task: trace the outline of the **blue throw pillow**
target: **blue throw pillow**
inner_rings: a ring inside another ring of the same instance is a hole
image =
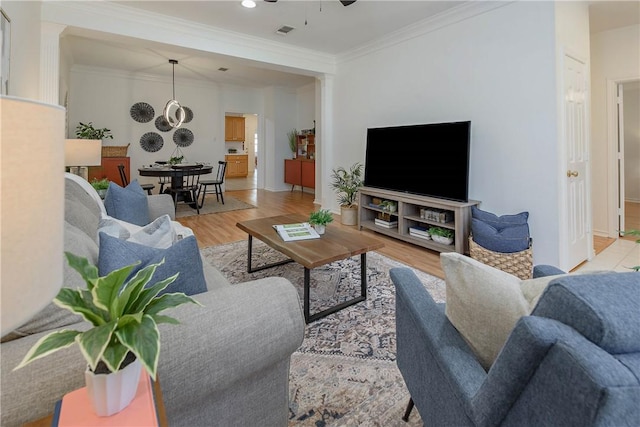
[[[100,245],[98,263],[99,276],[104,276],[112,271],[132,264],[140,260],[142,262],[132,270],[130,277],[134,276],[136,272],[150,264],[158,263],[164,258],[165,262],[157,268],[150,283],[154,284],[176,273],[180,273],[177,279],[165,289],[162,293],[182,292],[188,295],[192,295],[208,291],[203,271],[203,267],[196,239],[192,236],[179,240],[170,247],[166,249],[155,248],[119,239],[102,232],[99,237]]]
[[[519,252],[528,249],[530,243],[529,228],[527,223],[502,228],[500,231],[491,225],[475,218],[472,218],[472,233],[473,241],[485,248],[495,252],[508,253]]]
[[[525,211],[517,214],[498,216],[492,213],[480,209],[473,205],[471,209],[473,219],[476,219],[490,225],[494,228],[500,231],[504,228],[513,226],[526,225],[528,220],[529,213]]]
[[[123,188],[113,182],[110,183],[105,196],[104,203],[107,213],[110,216],[140,226],[145,226],[150,222],[147,196],[145,192],[135,179],[127,187]]]

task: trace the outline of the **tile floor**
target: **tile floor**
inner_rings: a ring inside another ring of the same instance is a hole
[[[606,270],[612,270],[622,272],[633,271],[628,268],[640,265],[640,244],[636,243],[632,240],[618,239],[590,261],[584,263],[577,269],[581,271]]]

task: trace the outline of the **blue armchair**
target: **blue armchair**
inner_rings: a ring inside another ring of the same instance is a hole
[[[521,317],[489,371],[485,371],[466,342],[445,316],[444,304],[436,304],[412,270],[398,268],[390,270],[391,278],[396,288],[397,363],[412,397],[407,413],[408,417],[414,402],[425,425],[438,426],[640,426],[640,273],[608,273],[561,276],[550,283],[530,316]]]

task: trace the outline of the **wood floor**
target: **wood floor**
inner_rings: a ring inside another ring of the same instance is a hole
[[[247,234],[235,226],[237,222],[251,219],[290,213],[297,213],[306,215],[319,208],[313,203],[314,195],[296,190],[292,192],[271,192],[263,190],[251,189],[245,190],[226,191],[225,195],[236,198],[256,206],[257,208],[206,215],[178,218],[179,222],[193,230],[201,248],[216,245],[247,239]],[[377,251],[386,256],[443,279],[444,275],[440,265],[439,253],[366,230],[358,231],[373,236],[385,242],[385,247]],[[635,211],[629,210],[626,217],[628,228],[637,221],[636,229],[640,229],[640,204],[634,204]],[[594,236],[594,247],[596,255],[616,240]],[[356,227],[341,226],[338,215],[329,227],[344,227],[356,230]]]
[[[256,209],[250,209],[220,213],[213,215],[192,216],[178,219],[180,223],[192,229],[198,241],[200,247],[205,247],[238,241],[247,239],[247,234],[235,226],[237,222],[245,220],[289,213],[296,213],[307,215],[320,207],[313,204],[314,195],[296,190],[292,192],[271,192],[263,190],[246,190],[226,191],[225,196],[233,197],[256,206]],[[372,232],[363,230],[361,233],[374,236],[385,242],[385,247],[377,251],[391,258],[443,279],[444,275],[440,266],[439,253],[435,252]],[[340,225],[339,217],[335,215],[335,220],[328,226],[333,227],[345,227],[356,231],[356,227]]]

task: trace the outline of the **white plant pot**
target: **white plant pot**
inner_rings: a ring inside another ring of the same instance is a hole
[[[449,245],[453,243],[453,238],[435,235],[431,235],[432,240],[439,243],[447,245]]]
[[[108,374],[95,374],[88,369],[85,372],[85,380],[89,399],[92,403],[95,413],[99,416],[109,416],[119,412],[128,406],[135,397],[140,377],[142,365],[138,358],[123,369],[116,372]]]
[[[346,225],[358,225],[358,206],[350,207],[341,206],[341,224]]]
[[[323,224],[317,224],[313,225],[313,227],[319,235],[321,235],[325,233],[326,226]]]

